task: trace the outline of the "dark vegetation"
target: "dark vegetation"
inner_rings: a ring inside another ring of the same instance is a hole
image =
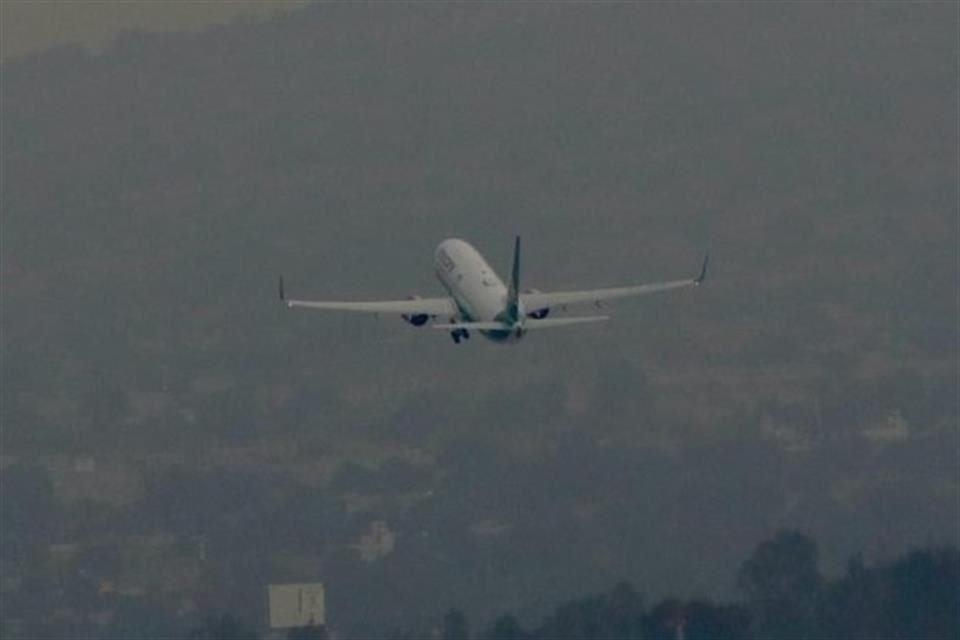
[[[822,574],[816,541],[798,532],[784,531],[759,545],[737,572],[740,598],[725,603],[703,598],[663,598],[653,602],[628,582],[621,582],[609,590],[560,603],[540,621],[524,622],[514,613],[500,613],[475,632],[467,615],[459,609],[449,609],[442,617],[415,630],[365,631],[362,638],[474,640],[674,640],[679,637],[695,640],[790,640],[804,638],[863,640],[883,638],[951,639],[960,634],[960,551],[953,547],[915,549],[895,559],[868,566],[859,554],[850,558],[845,571],[832,579]],[[73,626],[70,637],[134,640],[156,638],[167,640],[258,640],[262,635],[248,618],[227,613],[183,616],[150,600],[128,600],[116,609],[116,614],[105,628],[78,634]],[[330,636],[325,626],[309,626],[286,630],[286,640],[327,640]],[[54,624],[39,628],[48,633],[60,631]]]
[[[65,47],[3,65],[0,393],[0,633],[4,638],[93,637],[189,628],[205,639],[234,623],[259,632],[269,582],[323,580],[332,627],[356,638],[439,626],[455,636],[545,634],[562,618],[581,631],[629,624],[649,636],[680,609],[689,625],[760,634],[781,606],[785,633],[908,634],[935,617],[907,614],[910,594],[925,594],[923,565],[953,571],[960,521],[957,276],[957,21],[951,5],[641,5],[364,5],[327,3],[262,23],[240,23],[193,34],[128,33],[101,55]],[[618,306],[615,321],[595,330],[536,335],[514,350],[473,342],[465,348],[396,320],[288,313],[273,300],[279,271],[299,295],[334,298],[437,294],[429,253],[445,235],[462,235],[503,266],[514,232],[526,237],[524,285],[546,289],[676,277],[692,272],[709,245],[715,267],[700,290]],[[780,528],[808,530],[826,550],[817,570],[778,586],[736,570],[756,543]],[[357,547],[377,522],[387,525],[395,544],[364,558]],[[643,605],[618,622],[605,617],[625,600]],[[585,592],[602,594],[561,608],[557,603]],[[465,616],[434,620],[449,605]]]
[[[669,598],[650,604],[628,583],[620,583],[610,591],[566,602],[539,623],[525,627],[510,613],[499,617],[490,628],[475,637],[487,640],[642,640],[673,640],[681,636],[690,640],[780,639],[795,638],[920,638],[927,639],[955,637],[960,629],[960,557],[956,548],[918,550],[879,566],[867,568],[859,557],[852,558],[845,575],[829,580],[818,571],[816,542],[795,532],[785,532],[759,546],[740,569],[739,582],[746,599],[732,603],[720,603],[699,599],[686,600]],[[445,633],[444,638],[466,638],[466,634]]]

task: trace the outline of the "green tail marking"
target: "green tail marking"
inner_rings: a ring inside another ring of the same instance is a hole
[[[521,243],[520,236],[516,236],[515,241],[512,269],[507,304],[507,314],[511,322],[517,322],[519,319],[519,283],[520,261],[520,247]]]

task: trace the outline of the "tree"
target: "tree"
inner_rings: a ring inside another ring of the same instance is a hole
[[[288,631],[287,640],[329,640],[329,635],[324,625],[309,624],[305,626],[292,628]]]
[[[684,628],[686,624],[684,606],[682,602],[673,598],[668,598],[655,606],[645,618],[645,630],[642,637],[652,640],[672,640],[678,636],[678,630]]]
[[[684,609],[685,623],[685,640],[740,640],[746,638],[750,625],[750,614],[744,607],[736,605],[720,605],[703,601],[693,601],[686,604]]]
[[[772,540],[761,543],[739,570],[738,585],[747,597],[748,604],[754,616],[753,632],[763,638],[799,638],[816,636],[817,605],[823,580],[818,567],[818,552],[816,542],[802,533],[787,531],[782,531]]]
[[[604,619],[605,635],[614,638],[635,638],[640,636],[645,612],[645,603],[643,598],[629,582],[619,582],[605,598],[606,609]]]
[[[862,555],[858,554],[848,560],[847,575],[828,584],[822,594],[819,615],[820,629],[825,636],[846,638],[850,640],[867,640],[888,635],[887,625],[884,618],[884,602],[886,589],[878,571],[865,566]]]
[[[488,640],[528,640],[529,636],[520,625],[516,617],[510,614],[506,614],[501,616],[496,620],[492,629],[484,637]]]
[[[443,626],[443,640],[469,640],[469,627],[467,619],[464,613],[458,609],[451,609],[444,615]]]
[[[131,602],[122,603],[116,608],[114,616],[110,623],[100,636],[107,639],[140,640],[151,640],[155,638],[175,638],[182,637],[182,632],[175,613],[154,603],[139,599]],[[236,640],[248,640],[245,638],[238,638]],[[230,640],[235,639],[231,635]]]
[[[645,625],[649,622],[645,617],[645,607],[643,599],[628,582],[620,582],[610,592],[586,597],[559,605],[529,637],[533,638],[577,640],[603,639],[608,640],[631,640],[643,636]]]
[[[188,640],[258,640],[258,634],[228,613],[220,616],[208,618],[204,625],[191,631],[188,636]]]
[[[890,627],[890,636],[908,638],[955,638],[960,636],[960,553],[955,549],[925,549],[915,551],[900,559],[885,571],[891,585],[891,601],[886,609]]]

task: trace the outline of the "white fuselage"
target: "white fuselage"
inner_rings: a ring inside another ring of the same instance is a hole
[[[439,280],[457,304],[460,314],[456,320],[466,322],[491,322],[504,320],[508,302],[508,289],[480,253],[468,243],[460,239],[452,238],[439,243],[434,255],[436,272]],[[500,341],[513,338],[513,331],[481,331],[487,337]],[[523,317],[523,310],[519,309],[520,317]]]

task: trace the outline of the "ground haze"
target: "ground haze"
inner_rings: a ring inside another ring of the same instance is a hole
[[[99,55],[65,46],[2,65],[2,319],[3,636],[40,637],[83,626],[96,638],[148,606],[183,621],[210,611],[237,611],[261,626],[267,584],[323,581],[331,624],[360,638],[403,628],[455,606],[477,624],[507,609],[533,621],[560,601],[628,580],[643,594],[737,598],[737,567],[779,529],[801,530],[819,541],[823,571],[840,573],[853,552],[879,563],[922,545],[955,544],[960,536],[957,391],[958,11],[951,4],[483,4],[322,4],[267,19],[184,33],[126,33]],[[524,236],[523,287],[556,288],[615,285],[695,276],[705,249],[713,256],[707,286],[618,304],[608,324],[532,335],[514,348],[474,341],[456,348],[445,335],[384,319],[286,310],[275,298],[278,273],[298,297],[376,299],[441,293],[430,266],[433,248],[445,236],[468,238],[503,275],[517,234]]]

